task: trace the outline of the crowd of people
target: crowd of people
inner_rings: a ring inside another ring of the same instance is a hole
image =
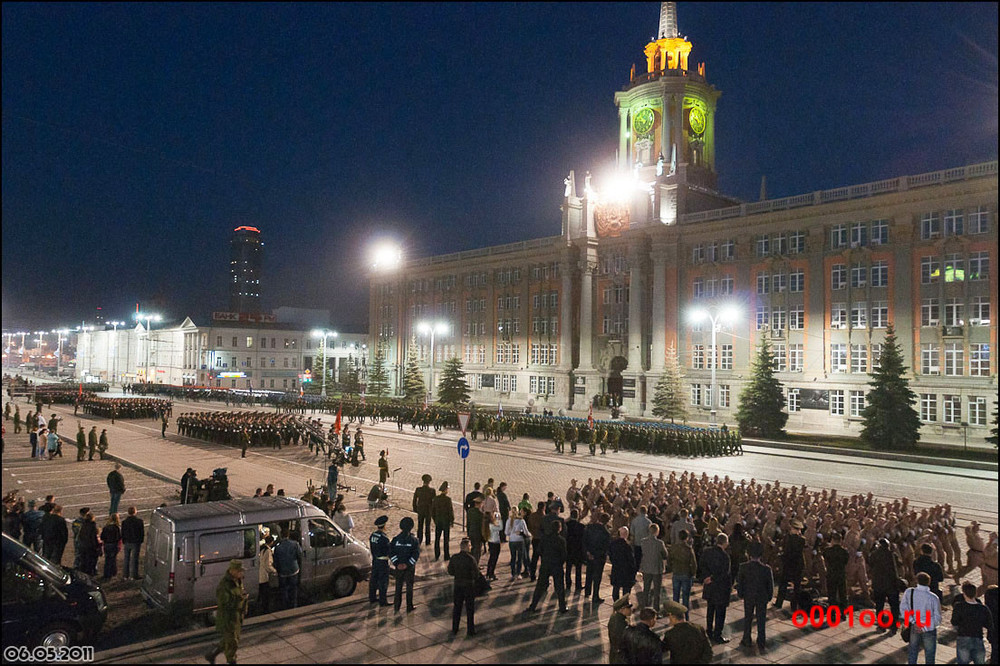
[[[117,418],[134,419],[160,419],[172,416],[172,401],[163,399],[139,398],[106,398],[90,397],[79,401],[78,406],[84,413],[100,417],[109,418],[113,421]]]

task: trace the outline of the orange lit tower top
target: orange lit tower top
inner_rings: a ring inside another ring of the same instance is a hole
[[[661,2],[658,38],[652,41],[644,49],[647,59],[647,72],[651,73],[665,69],[688,69],[688,56],[692,48],[692,44],[679,35],[675,2]]]

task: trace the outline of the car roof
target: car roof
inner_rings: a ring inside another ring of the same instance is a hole
[[[294,517],[326,516],[322,511],[310,503],[290,497],[258,497],[179,505],[157,508],[153,517],[171,521],[176,532],[224,527],[231,527],[235,525],[250,525],[287,520]]]

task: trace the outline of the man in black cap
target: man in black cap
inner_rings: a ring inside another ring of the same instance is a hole
[[[686,620],[688,608],[679,602],[670,600],[664,603],[664,608],[669,628],[663,635],[662,644],[663,652],[670,654],[670,664],[710,664],[712,657],[712,648],[705,629]]]
[[[797,519],[793,519],[789,525],[789,533],[783,541],[781,559],[782,563],[781,574],[775,606],[781,609],[788,583],[792,583],[793,591],[791,598],[791,609],[793,614],[798,608],[801,586],[802,573],[804,565],[804,552],[805,542],[800,533],[803,528],[803,523]]]
[[[751,648],[751,629],[755,615],[757,620],[757,644],[761,651],[765,650],[766,632],[766,616],[767,604],[773,594],[773,576],[770,566],[761,562],[764,547],[758,542],[752,542],[748,547],[749,561],[740,565],[737,583],[737,593],[744,602],[744,634],[740,645]]]
[[[443,535],[444,547],[444,558],[447,562],[450,558],[449,550],[450,534],[450,528],[454,521],[454,510],[452,502],[448,494],[448,482],[444,481],[439,488],[439,494],[434,498],[432,506],[432,514],[435,526],[435,561],[439,558],[441,550],[441,541]]]
[[[424,540],[425,545],[430,545],[431,541],[431,525],[433,505],[435,494],[434,490],[430,486],[432,479],[431,475],[427,474],[423,474],[421,478],[423,485],[415,489],[412,504],[413,511],[417,514],[417,530],[416,535],[418,542]]]
[[[550,576],[552,578],[559,605],[559,613],[567,613],[563,575],[564,577],[563,567],[567,558],[567,546],[566,541],[560,534],[564,525],[560,520],[551,523],[541,541],[541,563],[532,600],[528,608],[529,613],[537,610],[537,605],[548,588]]]
[[[448,564],[448,573],[455,577],[452,634],[457,634],[461,619],[462,605],[466,607],[467,623],[467,635],[472,636],[476,635],[474,618],[476,589],[476,582],[480,573],[478,564],[471,552],[471,541],[467,538],[463,538],[460,543],[460,551]]]
[[[370,549],[372,557],[372,570],[369,583],[369,603],[377,603],[381,606],[388,606],[387,597],[387,590],[389,581],[391,546],[390,541],[384,530],[389,516],[381,515],[374,522],[376,529],[370,536]]]
[[[626,630],[630,625],[630,619],[632,612],[632,605],[629,595],[625,594],[613,603],[613,612],[608,622],[609,652],[609,664],[626,664],[625,657],[623,651],[623,641]]]
[[[390,543],[391,552],[390,557],[390,563],[395,567],[396,575],[396,582],[394,600],[395,611],[399,612],[402,601],[403,585],[406,587],[407,612],[414,610],[413,596],[414,568],[419,556],[419,541],[411,532],[415,522],[409,517],[404,517],[400,522],[399,526],[401,531]]]

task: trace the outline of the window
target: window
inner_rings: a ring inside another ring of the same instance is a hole
[[[756,251],[757,257],[764,257],[770,255],[770,239],[768,235],[758,236],[756,243]]]
[[[989,326],[991,319],[991,305],[989,297],[973,297],[971,302],[970,325]]]
[[[250,367],[252,367],[252,357],[247,357],[246,359],[245,366],[249,368]]]
[[[705,366],[705,350],[704,345],[697,344],[699,345],[693,345],[692,350],[692,368],[697,369],[703,369]]]
[[[775,293],[783,293],[787,287],[787,275],[783,273],[777,273],[772,275],[772,288]]]
[[[990,344],[986,343],[974,343],[970,345],[970,376],[988,377],[990,373]]]
[[[837,249],[846,246],[848,242],[848,230],[846,224],[841,224],[831,227],[831,249]]]
[[[834,290],[842,289],[846,287],[847,283],[847,268],[845,264],[834,264],[831,269],[831,288]]]
[[[962,343],[947,343],[944,345],[945,355],[945,376],[960,376],[964,375],[964,348]]]
[[[845,415],[845,398],[843,390],[830,390],[830,413],[833,415]]]
[[[987,402],[985,398],[980,396],[968,396],[968,423],[973,426],[987,426]]]
[[[795,254],[805,253],[805,232],[801,231],[795,231],[790,234],[789,239],[789,249],[790,253]]]
[[[871,347],[871,361],[873,370],[880,367],[881,356],[883,351],[884,345],[881,343],[874,343]]]
[[[702,278],[698,278],[693,281],[693,298],[702,298],[704,295],[704,282]]]
[[[791,271],[789,275],[789,291],[793,293],[799,293],[804,291],[804,272],[801,270]]]
[[[765,295],[769,293],[770,281],[770,276],[766,274],[757,274],[757,294]]]
[[[979,206],[969,211],[969,234],[979,234],[988,233],[990,228],[989,221],[989,212],[987,206]]]
[[[792,372],[802,372],[803,370],[804,351],[802,343],[789,344],[789,365],[788,370]]]
[[[946,236],[955,236],[964,234],[964,219],[963,210],[959,209],[954,209],[950,210],[946,210],[944,214],[944,232]]]
[[[786,403],[789,414],[790,413],[800,412],[799,389],[787,389]]]
[[[714,298],[717,294],[717,290],[718,280],[714,279],[709,279],[705,281],[705,295],[710,298]]]
[[[851,373],[868,373],[868,350],[866,344],[851,344]]]
[[[888,325],[888,301],[876,301],[872,303],[871,314],[871,327],[874,329],[886,328]]]
[[[870,271],[871,275],[871,287],[888,287],[889,275],[888,262],[884,260],[877,260],[872,263]]]
[[[881,220],[876,220],[871,223],[871,245],[883,245],[888,243],[889,237],[889,225],[888,220],[880,219]]]
[[[868,313],[867,302],[854,302],[851,307],[851,324],[852,328],[859,329],[867,328],[867,311]]]
[[[847,309],[845,303],[833,303],[831,307],[831,321],[830,326],[834,329],[844,329],[847,325]]]
[[[323,548],[339,546],[343,544],[343,537],[333,524],[327,520],[311,519],[308,524],[309,538],[310,547],[315,548]]]
[[[786,312],[784,308],[774,308],[772,312],[771,329],[775,331],[780,331],[785,330],[786,324]]]
[[[787,353],[785,343],[776,343],[773,345],[772,368],[775,372],[785,372],[787,368]]]
[[[723,278],[722,279],[720,285],[720,295],[732,295],[734,292],[734,279],[728,276]]]
[[[959,395],[943,395],[943,423],[956,424],[961,423],[961,399]]]
[[[735,258],[735,242],[731,240],[727,240],[722,243],[721,247],[722,253],[722,261],[733,261]]]
[[[921,238],[924,240],[934,239],[940,237],[941,231],[940,216],[936,213],[926,213],[921,216]]]
[[[860,265],[853,265],[851,268],[851,288],[861,288],[866,286],[868,269],[864,266]]]
[[[964,319],[963,315],[964,305],[958,298],[949,298],[946,302],[944,312],[944,325],[949,327],[960,326],[964,325]]]
[[[850,417],[855,418],[861,418],[865,405],[865,395],[864,391],[852,390],[849,395],[850,403]]]
[[[780,255],[784,255],[788,254],[788,237],[786,233],[778,233],[773,240],[773,249],[775,254]]]
[[[249,348],[253,347],[254,339],[252,336],[247,336],[246,339],[246,347]]]
[[[937,421],[937,400],[935,394],[920,394],[920,420],[926,422],[933,422]]]
[[[800,305],[798,306],[793,306],[789,311],[789,330],[803,330],[804,326],[804,307]]]
[[[199,544],[198,562],[202,563],[226,561],[233,559],[253,558],[256,554],[258,541],[256,528],[200,535]]]
[[[701,384],[692,384],[690,391],[690,401],[691,405],[698,406],[701,404],[702,394],[702,389]]]
[[[956,254],[949,254],[944,256],[944,268],[945,282],[949,283],[957,281],[963,281],[965,278],[965,271],[964,262],[960,255]]]
[[[705,258],[705,250],[704,245],[699,243],[693,247],[692,252],[692,262],[697,264],[704,262]]]
[[[718,243],[711,243],[706,246],[706,257],[707,261],[714,263],[718,261]]]
[[[730,407],[730,385],[719,384],[719,406],[726,408]]]
[[[926,327],[933,327],[939,325],[939,303],[937,298],[926,298],[922,300],[921,313],[921,326]]]
[[[848,367],[847,348],[847,344],[838,343],[830,344],[831,372],[847,372]]]
[[[217,336],[216,345],[217,347],[221,347],[222,345],[222,336],[220,335]]]
[[[267,344],[267,338],[263,337],[260,340],[260,347],[262,348],[266,348]]]
[[[989,280],[989,253],[984,251],[971,253],[969,259],[969,268],[968,279],[973,280]]]
[[[720,368],[724,370],[733,370],[733,344],[723,344],[720,348],[721,353],[720,364]]]
[[[238,336],[233,336],[231,346],[235,348],[236,347],[238,346]]]
[[[921,343],[921,373],[925,375],[936,375],[940,374],[939,356],[939,346],[934,343]]]
[[[767,306],[758,306],[756,313],[756,330],[758,331],[767,330],[769,325],[769,311]]]
[[[862,223],[853,223],[851,226],[851,236],[850,238],[852,247],[862,247],[867,245],[867,239],[868,229],[866,223],[860,222]]]
[[[940,274],[940,266],[936,256],[926,256],[921,258],[921,284],[931,284],[937,282]]]

